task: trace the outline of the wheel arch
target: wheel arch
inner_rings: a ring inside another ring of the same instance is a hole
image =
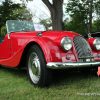
[[[46,61],[46,58],[45,53],[43,49],[40,45],[40,44],[34,41],[32,41],[26,45],[23,51],[20,62],[18,66],[24,68],[22,67],[26,67],[26,61],[27,55],[29,50],[32,46],[37,45],[41,50]]]

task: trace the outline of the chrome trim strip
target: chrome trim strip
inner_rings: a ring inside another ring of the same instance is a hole
[[[54,69],[60,69],[73,68],[78,68],[92,66],[99,66],[100,64],[100,62],[87,62],[83,63],[79,62],[73,63],[74,62],[70,63],[54,62],[50,62],[48,63],[47,64],[47,68]]]

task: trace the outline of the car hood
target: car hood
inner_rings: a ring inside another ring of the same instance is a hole
[[[48,38],[52,40],[59,40],[59,39],[64,37],[67,36],[71,38],[72,40],[75,36],[79,36],[79,34],[71,31],[46,31],[42,33],[42,36]]]
[[[50,40],[55,41],[61,40],[63,37],[67,36],[71,38],[73,41],[73,39],[75,36],[79,36],[79,34],[71,31],[42,31],[44,32],[36,31],[32,31],[34,32],[31,31],[29,32],[14,32],[11,34],[15,35],[19,35],[20,34],[20,35],[26,37],[24,36],[28,36],[33,37],[31,36],[35,37],[33,36],[39,36],[50,39]],[[13,34],[13,33],[14,33],[15,34]],[[23,34],[22,35],[22,33],[23,33]],[[19,33],[19,34],[18,34],[18,33]]]

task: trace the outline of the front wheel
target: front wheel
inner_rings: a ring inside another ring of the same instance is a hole
[[[47,69],[46,64],[46,63],[42,50],[37,45],[33,45],[29,50],[27,58],[27,67],[28,65],[27,69],[29,77],[31,81],[34,85],[41,86],[46,86],[50,84],[52,76],[51,77],[52,73],[51,75],[51,70]]]

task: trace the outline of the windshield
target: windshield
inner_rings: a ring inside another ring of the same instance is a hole
[[[24,21],[16,20],[8,20],[6,23],[7,27],[7,31],[8,33],[12,32],[23,31],[34,31],[35,30],[34,27],[33,23],[28,21]]]
[[[45,29],[43,25],[39,24],[35,24],[31,21],[27,21],[15,20],[8,20],[6,23],[7,31],[8,33],[15,32],[28,31],[45,31]]]

